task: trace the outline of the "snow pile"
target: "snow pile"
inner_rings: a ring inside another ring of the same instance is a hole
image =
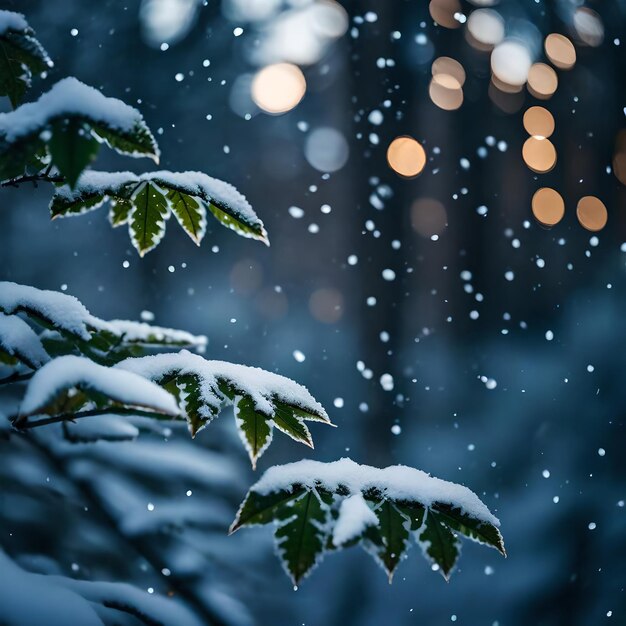
[[[15,316],[10,316],[0,313],[0,347],[11,356],[15,356],[23,360],[27,365],[37,368],[49,361],[49,357],[44,348],[39,338],[26,322],[20,318]]]
[[[352,540],[360,537],[367,527],[378,526],[379,522],[377,516],[367,504],[363,497],[360,493],[348,497],[342,501],[339,511],[339,516],[333,530],[332,541],[335,546],[339,547]]]
[[[390,466],[383,469],[358,464],[348,458],[343,458],[337,461],[329,463],[307,460],[269,468],[251,490],[263,495],[282,490],[291,490],[294,485],[300,485],[310,488],[320,487],[334,493],[341,486],[347,489],[351,495],[359,495],[371,490],[380,491],[383,496],[394,500],[418,502],[427,508],[436,502],[457,507],[474,518],[499,527],[499,521],[473,491],[461,485],[433,477],[422,471],[403,465]]]
[[[154,381],[160,380],[167,376],[188,374],[198,376],[201,382],[200,392],[203,402],[218,409],[223,398],[218,386],[220,380],[226,382],[234,387],[238,395],[246,395],[251,397],[257,411],[270,416],[275,412],[274,400],[298,407],[317,416],[323,421],[329,421],[326,412],[305,387],[286,377],[258,368],[221,361],[207,360],[184,349],[176,354],[160,354],[137,358],[130,358],[118,363],[115,367],[134,373]]]
[[[175,398],[162,388],[138,375],[99,365],[86,358],[70,355],[54,359],[38,370],[30,380],[21,404],[19,414],[23,416],[35,415],[42,410],[64,390],[80,387],[96,390],[114,401],[127,405],[149,408],[167,415],[176,416],[180,414]]]
[[[152,341],[155,345],[172,344],[193,346],[200,349],[204,349],[208,342],[207,336],[202,335],[196,336],[186,331],[155,326],[142,322],[127,320],[116,320],[105,322],[106,328],[111,330],[116,336],[123,336],[124,341],[129,343],[140,342],[144,345],[148,345]]]

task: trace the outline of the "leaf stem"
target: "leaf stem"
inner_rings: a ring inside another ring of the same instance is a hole
[[[22,374],[14,373],[7,377],[0,379],[0,385],[10,384],[21,381],[28,380],[34,375],[34,372],[30,372],[32,373]]]

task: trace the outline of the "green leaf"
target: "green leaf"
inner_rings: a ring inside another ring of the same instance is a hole
[[[460,554],[460,545],[458,540],[445,523],[442,517],[436,512],[429,508],[427,514],[425,524],[419,536],[419,541],[425,554],[435,563],[438,565],[441,572],[445,579],[448,580],[453,569]]]
[[[52,219],[71,216],[80,215],[99,208],[106,200],[106,195],[95,192],[74,198],[58,194],[54,194],[49,206]]]
[[[104,122],[93,120],[89,120],[92,131],[97,138],[116,151],[122,154],[133,156],[145,156],[151,158],[155,163],[159,163],[159,150],[155,139],[145,122],[138,120],[130,131],[125,131],[107,126]]]
[[[0,136],[0,180],[7,180],[22,175],[33,163],[36,159],[36,155],[45,150],[45,143],[37,136],[31,135],[10,143],[6,141],[5,137]]]
[[[143,182],[132,196],[133,208],[130,213],[129,220],[129,230],[132,242],[134,246],[142,257],[159,244],[165,233],[165,221],[169,216],[169,209],[166,198],[158,187],[150,182]]]
[[[25,92],[31,85],[32,73],[40,73],[46,70],[52,63],[42,46],[32,35],[32,30],[28,29],[24,31],[9,30],[0,35],[0,96],[8,96],[14,109],[18,106],[22,100]]]
[[[278,401],[274,401],[275,409],[272,419],[276,427],[291,438],[304,444],[314,449],[314,446],[310,432],[300,416],[295,414],[294,407]]]
[[[504,545],[502,536],[497,527],[487,522],[472,517],[462,512],[460,508],[442,503],[435,503],[432,508],[436,511],[442,521],[454,530],[475,541],[482,544],[488,545],[498,550],[502,555],[506,557],[506,551]]]
[[[172,382],[176,389],[175,395],[179,400],[179,406],[184,413],[189,425],[190,432],[193,437],[209,423],[217,415],[217,411],[203,400],[201,389],[201,382],[198,376],[191,374],[180,374],[175,377]],[[163,385],[167,390],[172,391],[167,385]]]
[[[322,558],[328,538],[328,523],[329,509],[327,505],[323,503],[315,491],[306,490],[304,494],[297,499],[291,501],[288,506],[282,507],[277,513],[277,520],[279,525],[275,532],[276,543],[278,552],[284,567],[291,577],[295,586],[304,578]]]
[[[237,427],[241,438],[249,455],[253,469],[256,469],[256,464],[257,460],[269,446],[272,440],[272,428],[267,416],[255,410],[254,401],[249,396],[245,396],[238,399],[235,404],[235,415]]]
[[[406,501],[396,501],[395,506],[409,521],[411,531],[416,531],[421,528],[424,520],[425,511],[425,507],[419,503]]]
[[[304,494],[306,490],[303,486],[297,486],[292,490],[281,490],[264,494],[260,494],[253,490],[250,490],[239,509],[238,513],[229,530],[229,535],[243,527],[258,525],[265,525],[275,520],[279,511]]]
[[[218,206],[214,201],[209,203],[209,209],[218,221],[228,228],[243,236],[259,240],[269,246],[269,241],[266,230],[261,223],[253,223],[245,221],[241,216],[224,204]]]
[[[391,582],[396,568],[409,546],[409,522],[391,500],[384,499],[380,505],[374,511],[379,519],[379,525],[370,527],[365,531],[365,536],[368,541],[368,549],[382,564]]]
[[[195,198],[176,189],[170,189],[167,193],[167,197],[171,204],[171,208],[177,220],[181,226],[194,242],[199,246],[206,232],[206,211],[203,205]]]
[[[111,205],[109,213],[109,221],[114,228],[128,223],[133,204],[128,200],[121,198],[119,198],[111,202]]]
[[[52,136],[48,143],[48,147],[54,164],[59,170],[62,175],[66,178],[70,188],[74,188],[81,173],[95,158],[99,149],[99,144],[91,135],[83,122],[76,118],[71,118],[55,120],[52,125]]]

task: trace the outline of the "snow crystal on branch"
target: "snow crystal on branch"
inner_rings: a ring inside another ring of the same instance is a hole
[[[131,406],[146,407],[168,415],[177,416],[180,411],[173,396],[153,383],[138,375],[99,365],[86,358],[71,355],[67,355],[52,360],[35,373],[28,385],[18,413],[23,416],[34,415],[45,409],[48,404],[66,390],[78,387],[95,390],[115,401]]]
[[[350,496],[342,501],[339,510],[339,515],[333,530],[332,538],[333,544],[338,547],[361,536],[366,529],[371,526],[378,526],[379,522],[378,517],[367,504],[361,493]]]
[[[436,502],[457,507],[474,518],[499,527],[499,521],[473,491],[461,485],[433,477],[423,471],[401,465],[392,466],[382,469],[365,465],[360,465],[348,458],[343,458],[337,461],[329,463],[307,460],[269,468],[251,490],[262,495],[283,490],[291,490],[294,485],[301,485],[312,489],[319,487],[335,493],[341,486],[353,495],[362,494],[371,490],[382,492],[383,496],[399,501],[415,501],[427,508]]]

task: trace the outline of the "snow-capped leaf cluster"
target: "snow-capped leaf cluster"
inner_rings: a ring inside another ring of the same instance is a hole
[[[222,224],[243,236],[269,243],[264,226],[244,196],[231,185],[200,172],[180,172],[158,171],[137,175],[130,172],[103,172],[90,170],[83,173],[74,189],[67,186],[58,187],[50,204],[52,218],[74,216],[99,208],[107,201],[111,202],[109,217],[111,225],[115,227],[127,224],[132,243],[141,256],[155,248],[165,235],[166,222],[173,214],[180,225],[196,244],[200,244],[206,232],[207,217],[210,213]]]
[[[73,187],[81,172],[95,157],[102,142],[121,154],[135,157],[148,156],[158,163],[159,151],[156,142],[139,111],[117,99],[107,97],[97,90],[84,84],[72,76],[59,81],[36,101],[22,105],[12,112],[0,114],[0,178],[5,179],[20,175],[35,160],[39,162],[39,166],[53,164]]]
[[[242,527],[274,523],[277,549],[285,569],[296,585],[320,562],[326,552],[360,543],[385,570],[391,579],[398,564],[404,559],[413,539],[421,548],[426,558],[448,579],[456,564],[460,553],[458,534],[489,546],[506,556],[498,520],[475,494],[464,486],[432,477],[421,471],[405,466],[392,466],[382,469],[359,464],[345,458],[330,464],[307,460],[270,468],[248,492],[231,527],[231,533]]]
[[[187,420],[192,436],[203,428],[228,404],[234,404],[237,427],[253,465],[271,443],[274,427],[297,441],[313,447],[311,435],[304,421],[318,421],[331,424],[327,414],[306,388],[283,376],[257,368],[220,361],[211,361],[185,350],[178,353],[143,356],[149,348],[168,349],[185,346],[204,351],[207,341],[206,337],[138,322],[122,320],[105,321],[92,315],[77,299],[69,295],[9,282],[0,282],[0,358],[14,372],[2,382],[28,379],[26,390],[13,424],[18,428],[30,428],[47,424],[109,414],[175,418],[181,416]],[[37,325],[45,329],[37,333],[34,329]],[[20,315],[31,322],[31,326]]]

